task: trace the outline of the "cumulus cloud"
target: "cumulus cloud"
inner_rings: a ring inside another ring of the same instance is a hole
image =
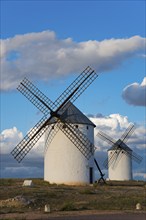
[[[12,128],[3,130],[0,135],[0,142],[1,150],[1,154],[5,154],[10,153],[10,152],[15,146],[23,137],[22,131],[21,133],[16,127],[14,127]]]
[[[82,42],[74,42],[71,38],[63,39],[58,39],[53,31],[45,31],[37,33],[30,33],[22,35],[17,35],[12,38],[1,40],[1,89],[6,91],[7,90],[15,89],[18,84],[22,78],[27,77],[32,79],[47,80],[53,77],[57,77],[64,76],[71,73],[80,71],[88,65],[91,65],[97,72],[101,72],[108,71],[115,68],[121,64],[122,62],[135,55],[144,49],[144,45],[145,39],[139,36],[134,36],[130,38],[120,39],[106,39],[102,41],[91,40]]]
[[[37,177],[43,177],[43,170],[44,164],[43,166],[44,144],[44,136],[42,136],[36,144],[26,156],[21,163],[19,163],[15,160],[11,154],[11,152],[18,143],[22,140],[23,136],[22,132],[21,132],[15,127],[7,129],[6,129],[1,132],[0,137],[0,141],[1,165],[0,171],[2,179],[3,178],[11,178],[9,177],[15,178],[13,177],[25,178],[32,177],[30,178]]]
[[[122,93],[122,97],[128,104],[136,106],[146,106],[146,78],[145,76],[141,84],[136,83],[136,82],[125,87]]]
[[[101,115],[103,114],[97,114],[97,116],[94,116],[90,117],[90,119],[96,126],[95,131],[94,129],[95,137],[95,146],[96,146],[98,151],[102,151],[106,152],[111,146],[109,146],[109,144],[101,140],[100,139],[97,135],[98,132],[101,131],[103,132],[112,138],[116,140],[118,140],[122,135],[125,131],[129,125],[130,122],[129,121],[127,116],[123,116],[119,114],[113,114],[106,116]],[[146,149],[145,148],[146,132],[146,131],[145,127],[142,125],[135,124],[135,129],[134,133],[131,136],[130,135],[127,143],[132,149],[137,151]]]
[[[1,154],[10,154],[10,153],[14,148],[23,138],[23,134],[15,127],[12,128],[3,130],[0,135],[0,142],[1,150]],[[30,152],[29,152],[28,156],[32,158],[40,157],[41,156],[42,158],[44,151],[44,136],[42,136]]]
[[[146,175],[145,171],[142,173],[138,172],[134,172],[133,175],[134,178],[139,179],[146,180]]]

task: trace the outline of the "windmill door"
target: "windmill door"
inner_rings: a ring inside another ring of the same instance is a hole
[[[93,167],[90,167],[89,170],[89,183],[92,184],[93,182]]]

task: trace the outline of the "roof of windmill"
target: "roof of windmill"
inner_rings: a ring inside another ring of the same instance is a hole
[[[123,149],[123,150],[132,152],[132,150],[123,142],[121,142],[123,141],[119,139],[116,143],[115,141],[115,144],[109,149],[107,150],[109,151],[114,150],[118,150],[118,146],[121,146],[119,147]]]
[[[87,117],[74,105],[70,102],[68,102],[66,106],[66,109],[62,116],[64,117],[62,118],[66,120],[66,122],[71,123],[84,124],[91,125],[95,127],[96,127],[94,123],[89,120],[88,117]]]
[[[78,124],[82,124],[91,125],[95,127],[97,126],[87,118],[77,107],[70,102],[68,102],[65,107],[65,111],[64,112],[61,116],[61,118],[65,120],[67,123]],[[52,121],[51,119],[52,123],[54,123],[57,121],[53,119]]]

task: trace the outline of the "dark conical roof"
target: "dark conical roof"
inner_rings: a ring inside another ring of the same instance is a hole
[[[123,150],[132,152],[132,150],[123,142],[119,139],[116,143],[115,141],[115,144],[109,149],[107,150],[109,151],[114,150],[118,150],[120,147],[120,149],[124,149]],[[118,148],[118,147],[119,147],[119,148]]]
[[[94,123],[89,120],[77,107],[70,102],[68,102],[65,108],[66,108],[65,112],[62,114],[62,118],[65,119],[66,122],[74,124],[76,123],[77,124],[84,124],[91,125],[95,127],[96,127]]]
[[[60,113],[61,117],[61,119],[68,123],[75,124],[83,124],[90,125],[94,127],[96,127],[95,124],[90,121],[77,107],[70,102],[68,102],[63,109],[65,110],[62,110],[62,109],[57,113]],[[54,117],[50,120],[49,124],[56,123],[57,121],[58,120]],[[62,113],[60,112],[65,111]]]

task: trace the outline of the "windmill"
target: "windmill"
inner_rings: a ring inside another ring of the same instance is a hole
[[[111,180],[131,180],[132,178],[132,159],[138,163],[140,163],[142,159],[142,157],[138,155],[129,148],[126,144],[127,141],[134,131],[134,124],[130,123],[128,127],[123,134],[120,139],[117,140],[117,141],[112,138],[106,134],[101,131],[98,132],[97,136],[104,141],[113,146],[108,150],[108,158],[105,160],[103,165],[107,168],[108,168],[109,178]]]
[[[17,89],[39,109],[44,115],[41,119],[28,133],[19,144],[15,147],[11,153],[18,162],[20,163],[41,137],[42,135],[46,133],[46,152],[45,157],[47,162],[50,146],[61,130],[61,132],[65,137],[67,142],[69,141],[72,145],[76,147],[80,153],[85,158],[81,160],[87,162],[81,163],[84,165],[90,170],[90,182],[93,177],[93,171],[92,167],[87,161],[90,161],[94,154],[94,147],[93,142],[91,142],[81,129],[76,129],[76,126],[67,120],[66,114],[73,104],[72,104],[83,92],[97,77],[97,73],[88,66],[71,84],[58,98],[54,103],[47,97],[26,78],[21,82]],[[48,163],[46,162],[44,164],[46,172],[44,173],[48,173]],[[55,157],[53,163],[56,164],[55,162],[56,158]],[[57,150],[61,152],[61,148]],[[47,177],[44,178],[49,181]],[[54,170],[55,165],[52,169]]]

